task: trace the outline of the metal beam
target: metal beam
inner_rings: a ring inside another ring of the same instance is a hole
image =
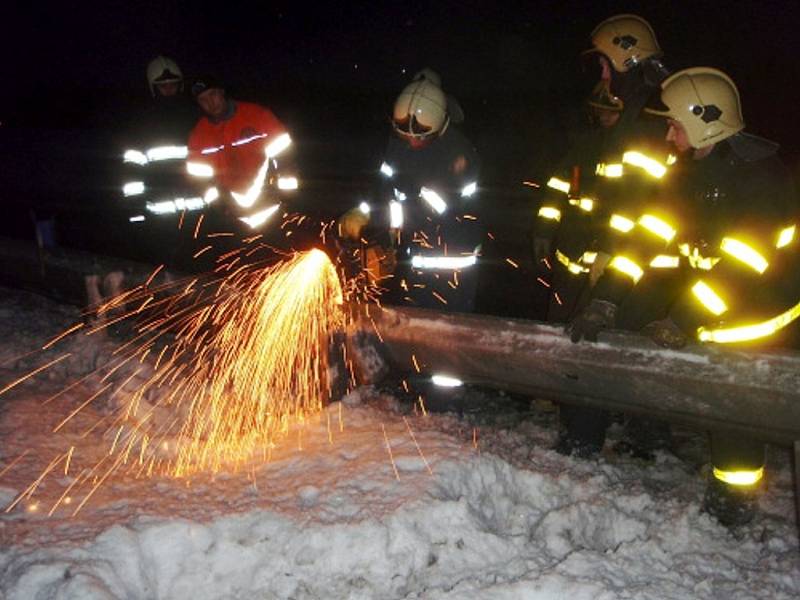
[[[800,438],[800,354],[789,352],[746,352],[724,347],[696,346],[680,351],[661,349],[642,336],[619,332],[601,334],[599,342],[572,344],[561,328],[531,321],[506,319],[480,315],[450,314],[412,308],[364,306],[354,307],[356,328],[361,338],[371,337],[393,368],[412,370],[415,360],[423,372],[449,374],[469,383],[527,394],[541,398],[642,415],[704,429],[735,432],[772,443],[791,445]]]

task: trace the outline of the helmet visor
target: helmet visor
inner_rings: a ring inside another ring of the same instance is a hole
[[[423,124],[418,121],[414,115],[406,115],[399,119],[395,118],[392,122],[394,128],[397,133],[403,136],[423,138],[432,135],[434,132],[432,127]]]

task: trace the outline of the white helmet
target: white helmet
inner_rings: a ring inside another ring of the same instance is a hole
[[[184,80],[182,73],[176,62],[167,57],[160,55],[151,61],[147,67],[147,78],[149,87],[152,95],[155,96],[155,85],[162,83],[180,83]]]
[[[436,83],[424,75],[424,70],[417,79],[403,89],[395,102],[393,114],[393,126],[396,132],[403,137],[421,140],[443,133],[449,122],[446,95]]]
[[[693,148],[701,148],[723,140],[741,131],[745,126],[742,114],[738,91],[732,80],[724,73],[716,69],[705,67],[696,67],[676,72],[662,83],[661,101],[667,110],[646,109],[647,111],[680,122],[686,130],[688,140]]]

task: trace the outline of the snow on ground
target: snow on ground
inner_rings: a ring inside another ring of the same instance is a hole
[[[554,440],[554,415],[542,404],[473,390],[469,410],[461,414],[414,414],[403,401],[374,388],[361,388],[302,428],[295,427],[265,461],[252,462],[237,473],[197,476],[189,482],[162,477],[137,478],[112,475],[74,517],[71,512],[81,498],[46,515],[71,480],[60,473],[47,478],[37,496],[0,515],[0,597],[12,600],[78,599],[427,598],[525,599],[536,598],[796,598],[800,593],[800,555],[795,527],[789,454],[781,448],[770,448],[770,473],[757,521],[733,534],[700,511],[705,470],[703,437],[678,431],[686,456],[660,455],[655,464],[619,460],[610,455],[590,462],[563,457],[549,449]],[[53,456],[65,450],[65,438],[48,432],[84,399],[88,390],[78,386],[45,405],[41,404],[113,349],[114,339],[98,339],[75,348],[77,356],[0,396],[0,501],[5,506],[34,480]],[[79,317],[76,311],[28,294],[6,290],[0,303],[0,385],[54,356],[24,356]],[[86,440],[101,454],[108,445],[95,430]]]

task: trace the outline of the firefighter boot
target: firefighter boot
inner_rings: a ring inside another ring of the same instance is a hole
[[[711,476],[707,486],[703,504],[703,511],[714,517],[723,525],[730,528],[735,528],[747,524],[754,518],[757,508],[757,494],[759,486],[757,484],[746,486],[730,484]]]

